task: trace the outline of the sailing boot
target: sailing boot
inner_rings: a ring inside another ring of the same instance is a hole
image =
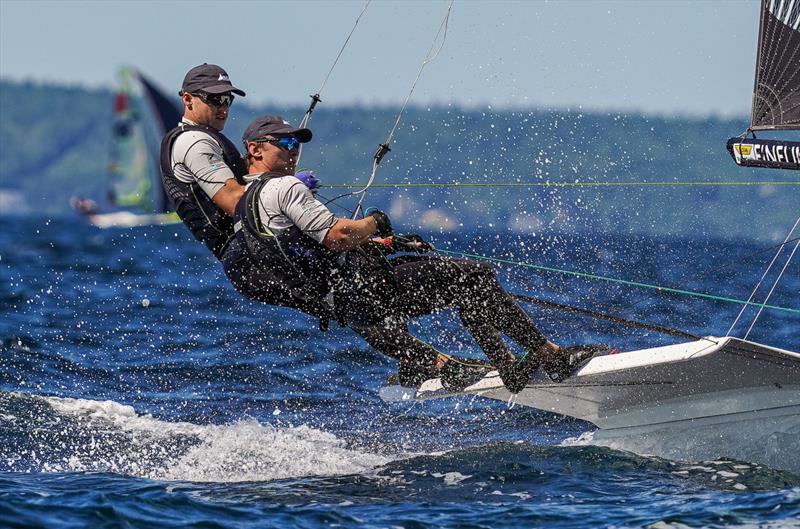
[[[526,352],[515,360],[512,364],[503,368],[498,368],[501,380],[508,391],[514,394],[518,393],[525,388],[528,382],[540,364],[538,357],[534,354]]]
[[[389,377],[388,384],[398,384],[404,387],[411,388],[418,388],[426,381],[438,377],[438,372],[435,365],[423,365],[419,362],[415,361],[398,361],[398,369],[397,373]]]
[[[562,347],[559,351],[555,352],[553,358],[543,362],[542,367],[552,381],[557,382],[561,382],[573,375],[579,370],[595,356],[610,351],[611,347],[607,344],[588,344],[584,345],[576,345],[568,347]]]
[[[449,355],[440,355],[446,357],[444,364],[437,370],[437,374],[444,389],[451,391],[460,391],[484,378],[489,372],[496,369],[486,361],[463,358]]]

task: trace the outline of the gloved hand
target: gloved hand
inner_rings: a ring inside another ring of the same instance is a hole
[[[305,169],[296,173],[295,177],[305,184],[307,188],[313,192],[319,189],[320,185],[320,181],[316,178],[312,170],[305,170]]]
[[[420,235],[412,234],[410,235],[396,235],[382,238],[379,242],[381,251],[385,254],[392,254],[398,252],[404,252],[427,253],[435,251],[435,247],[431,244],[423,240]]]
[[[389,237],[394,233],[388,216],[383,212],[375,208],[368,208],[365,212],[365,217],[370,216],[375,219],[377,226],[377,234],[381,237]]]
[[[393,242],[393,246],[396,251],[404,251],[420,253],[427,253],[434,252],[436,249],[431,243],[424,241],[420,235],[416,234],[409,234],[407,235],[396,235],[392,238]]]

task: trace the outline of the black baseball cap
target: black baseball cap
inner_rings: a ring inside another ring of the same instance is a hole
[[[251,141],[257,140],[271,134],[291,135],[295,137],[302,143],[306,143],[310,141],[312,137],[312,133],[310,129],[293,127],[290,122],[279,116],[263,116],[256,119],[250,123],[242,135],[242,139],[245,144]]]
[[[199,91],[203,91],[210,94],[219,94],[232,92],[240,96],[245,96],[245,92],[233,86],[226,71],[219,66],[211,64],[205,63],[191,69],[184,78],[181,91],[191,93]]]

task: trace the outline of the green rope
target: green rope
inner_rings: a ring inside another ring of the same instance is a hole
[[[711,186],[740,186],[773,185],[796,186],[800,185],[800,181],[720,181],[688,182],[658,181],[656,182],[544,182],[522,183],[473,183],[467,182],[461,183],[457,182],[447,183],[393,183],[373,184],[372,187],[397,188],[430,187],[434,188],[455,187],[516,187],[520,188],[543,187],[688,187]],[[357,188],[363,186],[358,184],[328,184],[321,187],[332,188]]]
[[[525,267],[550,272],[565,274],[583,278],[599,280],[644,288],[654,289],[660,292],[664,292],[680,294],[726,302],[765,308],[792,313],[800,314],[800,309],[791,308],[746,301],[732,298],[698,292],[666,287],[644,283],[585,273],[572,271],[497,258],[440,249],[436,249],[439,253],[455,255],[493,262]]]

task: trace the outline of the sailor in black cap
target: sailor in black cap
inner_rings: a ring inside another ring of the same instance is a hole
[[[231,216],[236,203],[243,192],[242,184],[238,182],[246,171],[236,147],[221,133],[236,95],[245,97],[245,92],[233,86],[226,71],[217,65],[204,63],[191,69],[185,76],[180,93],[184,107],[184,115],[180,124],[167,134],[162,145],[162,170],[166,189],[173,201],[181,202],[184,196],[174,188],[178,184],[193,185],[211,200],[215,206]]]
[[[435,256],[407,255],[386,259],[386,255],[398,251],[426,253],[434,248],[417,236],[396,236],[387,215],[377,210],[358,220],[336,217],[294,173],[300,144],[311,140],[311,130],[295,127],[279,116],[265,116],[252,121],[243,134],[251,183],[235,212],[237,241],[247,250],[251,260],[292,291],[294,298],[327,305],[334,316],[368,341],[373,347],[398,360],[399,383],[414,386],[437,376],[448,389],[458,390],[482,378],[491,368],[484,363],[467,361],[441,353],[408,333],[408,319],[452,308],[457,309],[466,327],[499,370],[502,381],[511,392],[519,392],[540,364],[556,380],[571,374],[582,361],[596,352],[597,347],[562,348],[547,340],[499,283],[493,270],[481,263],[464,259],[448,259]],[[520,344],[527,353],[515,358],[504,343],[501,332]]]
[[[219,66],[205,63],[189,70],[184,79],[180,93],[184,107],[184,114],[180,123],[166,135],[161,144],[161,169],[164,188],[177,213],[197,239],[204,243],[222,263],[226,274],[236,289],[249,298],[297,307],[290,292],[278,281],[270,277],[268,272],[256,267],[235,239],[233,215],[236,204],[244,193],[247,167],[238,149],[222,132],[235,96],[244,96],[245,92],[233,85],[226,71]],[[305,307],[308,312],[314,312],[314,307]]]

